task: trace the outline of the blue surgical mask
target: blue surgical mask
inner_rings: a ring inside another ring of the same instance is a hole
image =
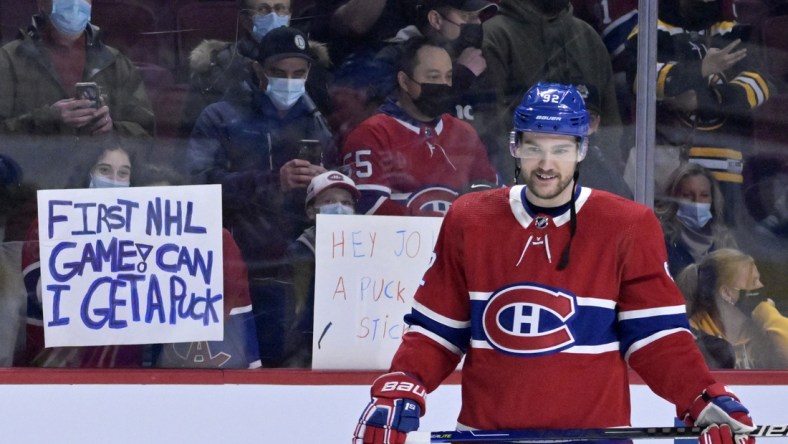
[[[268,80],[268,85],[265,93],[271,100],[277,109],[281,111],[289,110],[305,93],[305,79],[294,79],[271,77]]]
[[[131,186],[128,180],[125,181],[110,179],[103,176],[90,174],[90,179],[91,177],[89,188],[107,188],[126,187]]]
[[[326,204],[317,208],[320,214],[332,214],[347,215],[351,215],[355,214],[354,208],[343,204],[338,202],[334,203]]]
[[[90,20],[91,16],[91,4],[83,0],[54,0],[52,6],[50,20],[53,26],[61,33],[66,36],[74,36],[80,34],[84,31]]]
[[[252,33],[257,41],[260,42],[265,35],[272,30],[281,27],[286,27],[289,23],[290,15],[283,15],[281,16],[274,12],[264,15],[255,15],[252,17],[253,25]]]
[[[712,218],[711,207],[711,203],[698,203],[686,201],[679,201],[678,203],[679,207],[677,213],[678,218],[686,227],[693,229],[698,230],[704,227]]]

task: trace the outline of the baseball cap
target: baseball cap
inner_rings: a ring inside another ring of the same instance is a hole
[[[310,55],[310,50],[308,40],[305,34],[295,28],[289,27],[279,27],[268,32],[259,43],[259,52],[257,58],[258,62],[264,64],[268,62],[274,62],[286,58],[296,57],[304,59],[310,62],[314,61]]]
[[[440,7],[450,7],[459,10],[469,12],[480,12],[484,11],[485,15],[491,15],[498,11],[498,6],[495,4],[485,0],[427,0],[426,3],[427,10],[434,9]]]
[[[355,182],[347,176],[337,171],[327,171],[313,178],[310,183],[307,189],[306,202],[307,205],[319,194],[327,189],[337,187],[342,188],[350,192],[354,199],[358,199],[360,197],[360,193],[357,188]]]

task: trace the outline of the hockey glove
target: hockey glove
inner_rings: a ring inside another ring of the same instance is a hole
[[[735,442],[737,444],[754,444],[755,440],[745,434],[755,430],[752,419],[749,415],[749,411],[740,403],[737,397],[722,384],[716,383],[706,388],[695,400],[685,413],[683,419],[687,425],[700,427],[709,426],[703,433],[699,441],[705,444],[723,444]]]
[[[373,384],[371,388],[371,401],[362,414],[355,430],[353,444],[404,444],[407,433],[417,430],[419,425],[419,419],[426,411],[425,403],[426,397],[426,390],[421,383],[414,378],[402,372],[395,372],[380,376]]]

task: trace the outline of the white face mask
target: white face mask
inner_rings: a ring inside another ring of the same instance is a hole
[[[305,94],[305,85],[306,79],[290,79],[286,78],[268,77],[268,85],[265,94],[269,97],[277,109],[281,111],[288,110],[293,107],[298,100]]]
[[[326,204],[322,206],[317,208],[319,214],[332,214],[347,215],[351,215],[355,214],[354,208],[343,204],[338,202],[334,203]]]

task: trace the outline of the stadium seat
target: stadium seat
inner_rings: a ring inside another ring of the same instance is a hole
[[[764,21],[762,28],[762,42],[765,48],[766,56],[766,65],[767,71],[778,83],[778,89],[785,91],[788,86],[788,15],[783,15],[770,18]]]
[[[135,62],[146,63],[157,63],[158,49],[155,31],[156,27],[154,12],[146,6],[129,2],[122,2],[110,0],[94,0],[92,4],[92,23],[100,27],[102,41],[108,45],[120,50],[125,55]]]
[[[16,38],[19,29],[25,29],[30,24],[31,16],[37,12],[36,2],[32,1],[6,0],[0,0],[0,44],[4,44]]]

